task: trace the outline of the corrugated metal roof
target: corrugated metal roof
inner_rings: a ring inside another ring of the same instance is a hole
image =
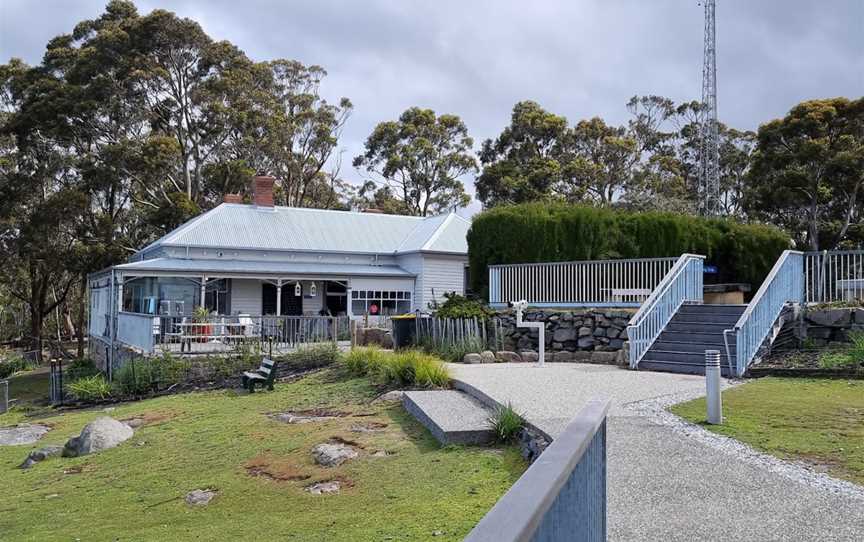
[[[261,274],[333,276],[368,276],[413,277],[414,275],[398,266],[378,266],[355,264],[339,264],[251,261],[239,260],[219,260],[157,258],[117,265],[116,269],[130,272],[155,271],[209,273],[244,273]]]
[[[253,249],[369,253],[389,254],[411,252],[422,250],[467,253],[467,243],[465,236],[469,222],[454,215],[443,215],[423,218],[417,217],[286,207],[260,208],[252,205],[222,204],[190,221],[168,234],[147,248],[163,245]]]

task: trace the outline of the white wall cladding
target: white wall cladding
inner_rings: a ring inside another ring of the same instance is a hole
[[[411,279],[383,278],[351,278],[350,282],[352,290],[390,290],[413,291],[415,282]]]
[[[467,258],[461,257],[452,257],[429,255],[423,255],[423,282],[422,286],[423,296],[421,310],[427,310],[429,303],[433,301],[433,290],[435,300],[440,302],[444,300],[443,293],[454,292],[460,295],[464,295],[464,268]]]
[[[231,309],[233,313],[238,314],[260,315],[262,310],[262,290],[261,281],[257,280],[237,279],[231,279]]]
[[[414,253],[397,257],[397,265],[409,272],[416,275],[414,282],[413,295],[413,310],[426,310],[426,304],[423,298],[423,256],[419,253]]]

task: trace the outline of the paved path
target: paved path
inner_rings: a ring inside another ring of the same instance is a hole
[[[744,461],[729,450],[707,444],[670,426],[659,424],[625,405],[659,396],[698,393],[704,390],[704,377],[623,370],[609,366],[553,363],[541,368],[528,364],[451,365],[454,376],[501,403],[510,401],[533,424],[554,437],[590,398],[609,397],[613,402],[608,423],[608,485],[609,497],[608,524],[610,541],[691,541],[700,540],[759,541],[864,540],[864,497],[831,491],[805,483],[751,461]]]

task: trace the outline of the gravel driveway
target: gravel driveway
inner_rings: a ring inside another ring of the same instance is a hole
[[[541,367],[525,364],[451,365],[453,376],[501,403],[510,402],[533,424],[554,438],[589,399],[606,396],[613,401],[608,424],[608,528],[610,541],[689,541],[700,540],[759,541],[864,540],[864,488],[811,473],[804,468],[756,453],[728,439],[716,438],[669,415],[653,413],[662,410],[658,405],[704,394],[704,377],[626,370],[610,366],[554,363]]]

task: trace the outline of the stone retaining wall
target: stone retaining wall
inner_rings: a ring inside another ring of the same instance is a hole
[[[587,362],[621,364],[627,364],[628,345],[626,326],[636,310],[614,309],[534,310],[524,312],[524,321],[541,321],[545,323],[546,360],[556,362]],[[537,350],[538,332],[532,329],[516,327],[515,314],[510,310],[498,314],[502,330],[504,350],[522,352]]]
[[[793,327],[796,338],[802,342],[808,342],[811,346],[818,347],[827,346],[832,343],[842,343],[849,342],[849,332],[855,330],[864,331],[864,308],[837,308],[811,309],[800,312],[797,320],[785,324]]]

